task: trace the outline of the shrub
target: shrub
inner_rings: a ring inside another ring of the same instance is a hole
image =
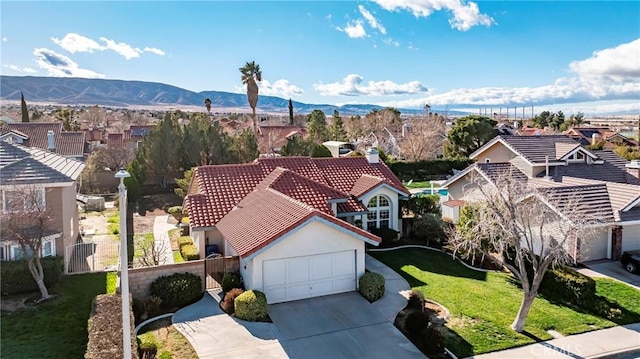
[[[26,260],[20,260],[16,261],[2,261],[0,264],[0,286],[2,295],[11,295],[20,293],[33,292],[38,291],[38,287],[28,268]],[[44,280],[45,284],[49,289],[53,286],[58,283],[62,275],[64,268],[63,257],[48,257],[40,259],[44,272]]]
[[[239,295],[235,300],[235,314],[237,318],[249,321],[260,321],[266,319],[268,314],[267,300],[265,294],[256,290],[249,290]]]
[[[177,239],[177,243],[180,249],[184,246],[187,245],[192,245],[194,244],[193,239],[189,236],[182,236]]]
[[[381,274],[372,272],[367,272],[361,276],[359,280],[359,291],[362,296],[366,298],[369,302],[373,302],[377,300],[383,296],[385,291],[385,282],[384,278]]]
[[[591,278],[584,275],[566,266],[559,267],[548,270],[543,279],[540,288],[540,292],[551,297],[568,301],[575,304],[581,305],[586,303],[594,298],[596,289],[595,281]]]
[[[181,247],[180,251],[182,256],[185,261],[198,260],[199,258],[199,254],[198,250],[196,246],[192,244],[188,244]]]
[[[382,240],[382,245],[389,245],[398,238],[398,234],[399,232],[390,228],[377,228],[370,231],[373,234],[380,237]]]
[[[410,295],[408,300],[407,309],[411,309],[415,310],[424,311],[425,305],[425,301],[424,294],[416,289],[412,289],[412,291]]]
[[[160,314],[162,305],[162,300],[160,297],[154,296],[150,296],[147,300],[145,305],[146,311],[149,317],[154,317]]]
[[[445,338],[442,332],[434,325],[432,325],[422,329],[419,340],[422,352],[429,357],[437,357],[443,354],[445,350]]]
[[[223,276],[221,285],[224,292],[227,292],[234,288],[242,288],[242,278],[239,272],[228,272],[223,275]]]
[[[416,311],[409,314],[406,319],[405,324],[405,329],[409,336],[412,340],[419,339],[424,329],[429,326],[429,313],[420,311]]]
[[[182,307],[192,303],[199,299],[203,294],[201,277],[190,273],[177,273],[169,276],[163,276],[158,278],[152,282],[149,293],[152,296],[159,297],[162,301],[161,306],[167,309],[171,309],[177,307]]]
[[[110,294],[99,295],[94,299],[90,316],[88,322],[88,338],[87,349],[84,358],[89,359],[118,358],[123,358],[122,336],[123,330],[121,317],[122,303],[120,295]],[[130,329],[133,337],[134,328],[132,324]],[[131,350],[135,355],[135,343]],[[131,311],[131,320],[133,325],[133,311]],[[118,317],[118,321],[113,319]]]
[[[164,350],[166,351],[162,351],[158,357],[158,359],[172,359],[173,357],[171,352]]]
[[[146,306],[145,302],[139,299],[135,298],[133,298],[132,305],[132,310],[134,315],[135,323],[138,324],[141,322],[142,317],[146,311]]]
[[[120,220],[119,213],[117,212],[113,214],[115,215],[110,216],[107,220],[108,224],[108,229],[110,233],[115,235],[119,234],[120,228]]]
[[[180,222],[183,216],[182,206],[175,206],[168,208],[167,212],[173,216],[178,222]]]
[[[445,229],[445,223],[439,216],[432,214],[427,214],[424,216],[416,220],[413,229],[413,237],[418,240],[424,241],[427,246],[432,245],[441,245],[446,240],[447,236]]]
[[[158,343],[155,337],[151,331],[146,333],[142,334],[137,337],[138,350],[139,358],[142,359],[154,359],[156,356],[158,348]]]
[[[235,310],[235,299],[245,291],[240,288],[233,288],[225,294],[223,301],[221,303],[221,307],[226,313],[230,315],[234,314]]]

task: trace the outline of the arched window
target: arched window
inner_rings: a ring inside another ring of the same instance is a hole
[[[367,219],[367,229],[369,230],[377,228],[390,228],[390,216],[391,208],[389,199],[386,196],[380,195],[378,196],[372,197],[367,206],[368,210]]]

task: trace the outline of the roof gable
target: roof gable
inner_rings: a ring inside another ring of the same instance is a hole
[[[508,148],[515,154],[520,156],[530,164],[541,163],[545,163],[546,159],[552,160],[559,160],[558,151],[563,152],[569,151],[569,147],[579,145],[574,139],[566,135],[530,136],[506,136],[502,135],[496,137],[471,154],[470,158],[475,158],[487,149],[494,145],[498,141]],[[590,153],[584,148],[585,153]],[[590,156],[595,157],[592,153]]]
[[[53,130],[56,148],[56,153],[64,156],[75,157],[83,157],[85,150],[85,136],[83,131],[63,131],[63,127],[61,122],[36,122],[22,123],[16,123],[6,124],[0,128],[0,135],[4,135],[10,132],[18,132],[28,137],[28,147],[38,148],[44,150],[48,150],[48,132]]]
[[[75,181],[80,175],[85,165],[81,162],[52,153],[35,148],[31,148],[15,144],[0,141],[0,181],[1,185],[66,183]]]

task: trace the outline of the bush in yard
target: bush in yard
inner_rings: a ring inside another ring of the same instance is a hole
[[[381,274],[372,272],[366,272],[359,278],[359,291],[362,296],[366,298],[369,302],[373,302],[377,300],[383,296],[385,291],[385,282],[384,278]]]
[[[422,352],[430,358],[435,358],[441,356],[445,351],[445,338],[443,334],[439,329],[438,326],[433,325],[423,328],[420,334],[420,338],[418,344]]]
[[[137,337],[138,351],[140,359],[152,359],[156,358],[156,356],[159,344],[152,332],[149,332],[142,334]]]
[[[159,354],[158,359],[172,359],[173,357],[171,352],[164,350],[166,351],[163,351]]]
[[[182,236],[177,239],[177,243],[180,249],[184,246],[187,245],[192,245],[194,244],[193,239],[189,236]]]
[[[222,288],[223,292],[227,292],[234,288],[242,288],[242,278],[239,272],[228,272],[223,275],[221,286],[222,286]]]
[[[122,303],[120,295],[110,294],[105,295],[98,295],[94,300],[90,316],[88,322],[88,340],[87,347],[84,359],[123,358],[122,336],[123,330],[121,317]],[[137,357],[136,345],[134,340],[131,347],[133,357]],[[133,314],[131,310],[131,337],[134,338]]]
[[[551,297],[568,301],[575,304],[582,305],[592,300],[596,294],[596,288],[595,281],[591,278],[580,273],[566,266],[551,269],[545,274],[540,287],[540,292]]]
[[[440,216],[432,214],[427,214],[422,217],[415,220],[413,231],[413,237],[418,240],[424,241],[427,246],[441,246],[448,236],[445,229],[445,223]]]
[[[202,285],[202,280],[199,276],[189,273],[177,273],[169,276],[163,276],[158,278],[152,282],[149,293],[152,296],[158,297],[162,300],[161,307],[168,309],[179,307],[183,307],[194,302],[200,298],[203,294]]]
[[[198,250],[196,246],[192,244],[188,244],[181,247],[180,252],[182,256],[185,261],[198,260],[199,258],[199,254]]]
[[[421,338],[422,331],[429,326],[429,313],[421,311],[414,311],[407,316],[405,323],[405,329],[409,336],[409,338],[413,340]]]
[[[249,290],[239,295],[235,300],[235,314],[237,318],[249,321],[260,321],[266,319],[268,314],[267,300],[265,294],[256,290]]]
[[[382,245],[390,245],[398,238],[398,234],[399,232],[390,228],[375,228],[377,229],[372,229],[370,232],[375,235],[381,238],[382,240]]]
[[[424,311],[425,304],[425,300],[424,295],[423,293],[415,289],[413,289],[410,295],[408,300],[407,309],[422,311]]]
[[[141,319],[146,312],[146,306],[145,302],[139,299],[135,298],[133,298],[132,303],[132,309],[136,325],[137,324],[138,324],[143,320]]]
[[[224,298],[220,305],[221,305],[221,307],[226,313],[230,315],[234,314],[235,310],[235,299],[245,291],[240,288],[233,288],[225,294]]]
[[[15,261],[2,261],[0,264],[0,292],[3,296],[21,293],[34,292],[38,292],[38,287],[29,270],[25,260],[17,260]],[[53,287],[60,279],[63,273],[64,265],[62,257],[48,257],[40,259],[43,268],[45,285],[49,288]]]
[[[146,312],[149,318],[150,317],[154,317],[160,314],[162,305],[162,299],[158,297],[154,296],[150,296],[147,300],[145,304]]]
[[[170,214],[179,222],[180,222],[183,216],[182,206],[175,206],[171,207],[166,211]]]

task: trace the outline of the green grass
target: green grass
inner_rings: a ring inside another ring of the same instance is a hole
[[[57,295],[53,300],[34,308],[30,308],[10,313],[1,311],[1,327],[2,335],[0,340],[1,358],[83,358],[88,340],[87,323],[90,314],[92,301],[96,295],[115,291],[115,273],[93,273],[77,275],[64,276],[59,284],[50,291]]]
[[[410,285],[424,293],[425,297],[439,302],[450,310],[452,317],[447,325],[453,333],[447,337],[447,347],[460,357],[468,356],[532,343],[538,340],[545,340],[553,338],[545,331],[553,329],[565,335],[573,334],[615,326],[616,324],[606,319],[590,314],[579,308],[565,306],[538,296],[531,309],[525,328],[527,335],[514,332],[509,327],[515,317],[522,299],[522,292],[514,283],[510,274],[496,272],[486,273],[470,270],[452,259],[450,255],[422,249],[404,249],[391,252],[375,252],[371,254],[398,272],[408,281]],[[630,311],[640,313],[639,292],[622,284],[610,281],[598,280],[598,294],[609,299],[617,297],[618,304]]]
[[[175,263],[180,263],[185,262],[185,261],[180,252],[181,251],[172,251],[174,262]]]
[[[405,182],[405,186],[407,189],[424,188],[430,188],[431,186],[431,182],[429,181],[415,181],[408,185]]]
[[[119,212],[116,211],[107,218],[108,225],[108,229],[110,233],[115,235],[119,234],[120,230],[120,219]]]

